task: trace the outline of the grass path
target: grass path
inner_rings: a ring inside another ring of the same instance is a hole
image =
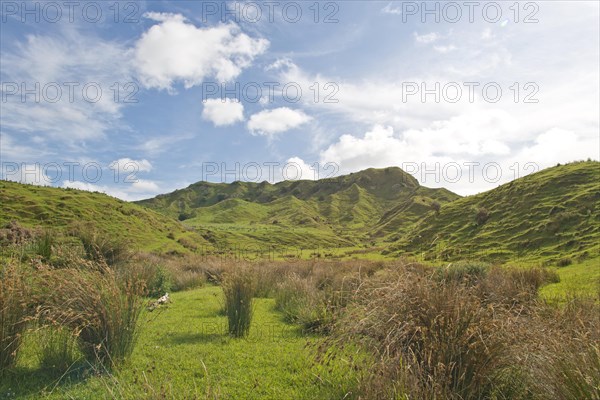
[[[313,348],[307,345],[320,339],[304,335],[297,327],[283,323],[280,314],[273,310],[274,301],[270,299],[256,299],[253,323],[249,337],[244,339],[232,339],[226,334],[227,320],[221,313],[221,287],[206,287],[172,295],[173,302],[163,311],[144,314],[143,319],[147,320],[131,360],[111,376],[103,375],[81,376],[81,373],[62,378],[58,383],[55,375],[39,370],[34,352],[35,342],[33,337],[28,338],[17,369],[0,383],[0,399],[9,398],[37,399],[43,397],[55,399],[92,399],[113,398],[136,399],[192,399],[196,398],[243,399],[327,399],[343,398],[351,389],[352,373],[343,363],[322,367],[312,361]]]

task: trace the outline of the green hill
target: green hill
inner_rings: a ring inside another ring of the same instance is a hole
[[[79,224],[91,225],[95,229],[111,237],[127,240],[135,248],[148,251],[165,252],[187,252],[199,246],[209,244],[200,235],[187,229],[177,221],[146,208],[111,197],[105,194],[76,190],[28,185],[7,181],[0,181],[0,228],[13,220],[26,227],[46,227],[62,231],[68,230]]]
[[[208,229],[214,243],[230,246],[236,244],[282,245],[306,248],[346,247],[359,246],[390,233],[405,229],[415,221],[433,210],[430,205],[435,202],[445,203],[460,197],[444,189],[432,189],[421,187],[415,178],[396,167],[381,169],[371,169],[347,175],[315,181],[285,181],[273,184],[267,182],[257,183],[236,181],[230,184],[199,182],[186,188],[137,203],[183,221],[187,225],[200,231]],[[392,209],[393,221],[387,224],[380,220]],[[422,203],[424,207],[402,207],[414,203]],[[377,227],[377,232],[373,235],[372,230]]]
[[[343,249],[346,255],[418,256],[430,260],[453,260],[472,258],[500,261],[522,260],[564,265],[598,257],[600,242],[600,162],[572,163],[547,169],[506,184],[487,192],[463,198],[445,189],[433,189],[420,186],[415,179],[398,168],[371,169],[343,176],[315,181],[285,181],[274,184],[266,183],[236,182],[229,184],[200,182],[183,189],[132,204],[99,193],[25,185],[0,180],[0,227],[13,219],[28,227],[47,226],[64,231],[79,223],[90,224],[112,237],[126,239],[139,249],[161,252],[182,252],[198,250],[234,249],[238,246],[276,247],[284,251],[291,249]]]
[[[600,243],[600,162],[587,161],[557,166],[516,180],[484,193],[467,197],[442,205],[439,214],[431,213],[419,221],[390,248],[398,254],[408,253],[425,255],[426,258],[448,260],[474,257],[495,260],[541,260],[556,264],[566,264],[598,256]]]

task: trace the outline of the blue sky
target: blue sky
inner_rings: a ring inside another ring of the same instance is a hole
[[[178,189],[197,181],[311,179],[376,167],[401,166],[428,187],[445,187],[461,194],[476,193],[559,162],[600,157],[599,3],[595,1],[559,2],[391,2],[387,1],[259,2],[166,1],[78,2],[75,7],[61,2],[2,2],[1,41],[2,98],[0,154],[3,178],[41,184],[101,191],[131,201]]]

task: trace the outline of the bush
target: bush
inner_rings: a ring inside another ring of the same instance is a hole
[[[143,282],[132,276],[126,275],[118,275],[109,267],[104,264],[98,264],[80,269],[66,269],[41,271],[37,301],[40,305],[40,317],[46,321],[51,321],[73,332],[78,336],[82,352],[88,361],[93,362],[98,361],[109,369],[126,359],[131,354],[139,332],[138,320],[144,305],[141,296],[143,292]]]
[[[29,314],[29,309],[27,300],[29,296],[25,277],[21,266],[18,265],[11,260],[8,263],[0,266],[0,375],[7,369],[15,365]]]
[[[151,269],[151,274],[146,284],[146,294],[151,297],[158,297],[162,296],[171,291],[172,285],[171,274],[167,271],[165,267],[159,264],[155,264],[148,267]]]
[[[254,281],[250,272],[246,270],[241,269],[236,271],[225,274],[223,278],[222,285],[225,300],[224,309],[228,319],[228,328],[229,334],[235,337],[243,337],[247,335],[249,331],[253,314]]]
[[[489,219],[490,215],[489,211],[485,208],[484,207],[480,207],[479,209],[478,207],[475,217],[476,224],[480,226],[486,223]]]
[[[560,258],[556,263],[557,267],[563,267],[571,265],[573,262],[571,258],[569,257],[562,257],[564,258]]]

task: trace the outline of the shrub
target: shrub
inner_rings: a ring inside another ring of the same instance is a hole
[[[572,264],[573,260],[569,257],[562,257],[564,258],[560,258],[556,263],[557,266],[560,267],[564,267]]]
[[[0,375],[8,368],[13,367],[16,362],[23,334],[27,324],[28,310],[28,293],[26,281],[22,268],[11,260],[5,264],[0,266]]]
[[[141,296],[143,292],[143,282],[131,276],[125,275],[119,276],[109,267],[104,264],[98,264],[90,268],[40,271],[41,284],[37,297],[40,308],[40,317],[47,321],[52,321],[76,333],[79,339],[81,351],[89,362],[100,361],[107,369],[125,360],[131,353],[139,332],[138,321],[144,305]]]
[[[485,303],[505,306],[511,308],[518,304],[523,306],[536,305],[531,303],[538,298],[538,289],[545,284],[559,282],[560,280],[558,274],[554,271],[542,268],[514,268],[508,269],[500,267],[495,267],[490,269],[485,279],[480,282],[475,290]]]
[[[486,223],[489,219],[490,215],[489,211],[485,208],[484,207],[480,207],[479,209],[478,207],[475,217],[476,224],[480,226]]]
[[[171,291],[172,286],[170,273],[166,269],[165,267],[159,264],[155,264],[150,266],[151,270],[151,274],[149,279],[146,285],[146,292],[148,296],[153,297],[159,297]]]
[[[225,300],[224,309],[228,319],[228,328],[229,334],[235,337],[243,337],[247,335],[249,331],[253,314],[254,279],[248,270],[241,269],[239,270],[225,274],[223,278],[222,285]]]

